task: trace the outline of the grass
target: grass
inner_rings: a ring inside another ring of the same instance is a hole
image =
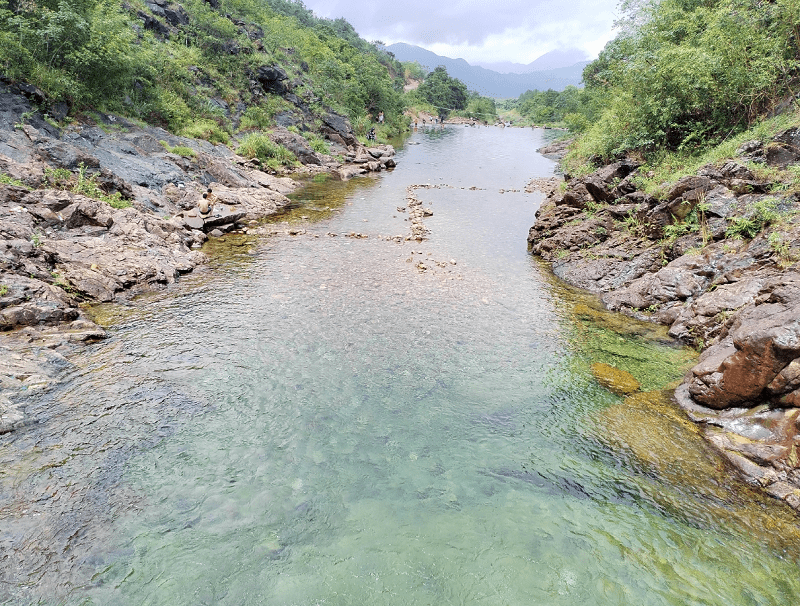
[[[119,192],[109,194],[104,191],[97,182],[97,174],[88,174],[85,166],[81,163],[77,175],[65,168],[45,168],[43,186],[62,189],[83,195],[87,197],[105,202],[110,206],[116,209],[123,209],[132,206],[131,202],[122,198]]]
[[[0,297],[4,296],[9,292],[9,288],[8,286],[4,284],[0,284]]]
[[[230,135],[216,121],[209,119],[199,119],[185,126],[181,130],[179,135],[197,139],[203,139],[215,144],[228,144],[230,140]]]
[[[13,185],[13,186],[26,187],[24,183],[18,179],[16,179],[4,173],[0,174],[0,184]]]
[[[304,138],[308,141],[309,145],[315,152],[327,155],[331,154],[330,153],[330,148],[327,142],[317,134],[311,132],[303,133]]]
[[[240,121],[239,126],[239,131],[256,130],[265,130],[274,126],[274,116],[283,111],[290,111],[293,109],[291,105],[279,96],[275,95],[267,95],[259,104],[248,107],[245,111]]]
[[[281,145],[274,142],[270,139],[268,135],[262,132],[254,132],[247,135],[243,138],[237,151],[240,155],[251,158],[257,158],[271,168],[276,169],[282,166],[294,166],[297,161],[293,153]]]
[[[185,146],[176,146],[172,147],[165,141],[161,140],[160,143],[165,149],[167,152],[181,156],[188,159],[192,159],[197,156],[197,152],[193,149],[189,147]]]
[[[774,198],[765,198],[755,202],[748,207],[746,215],[738,217],[732,217],[726,230],[726,238],[743,239],[752,239],[766,227],[777,222],[781,218],[781,214],[778,210],[778,200]]]

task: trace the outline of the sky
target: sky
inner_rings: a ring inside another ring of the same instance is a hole
[[[350,0],[304,0],[304,5],[320,17],[335,19],[343,17],[352,24],[361,37],[369,41],[379,40],[387,44],[402,42],[420,46],[437,54],[453,58],[462,58],[471,63],[491,63],[508,61],[527,64],[549,51],[575,48],[584,50],[589,58],[595,58],[609,40],[614,37],[613,24],[618,15],[616,10],[619,0],[467,0],[396,0],[392,2],[354,2]]]

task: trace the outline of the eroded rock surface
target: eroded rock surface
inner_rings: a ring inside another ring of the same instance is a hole
[[[701,168],[697,173],[661,187],[657,196],[638,189],[636,162],[618,161],[580,179],[567,180],[561,188],[551,189],[528,236],[532,252],[551,262],[555,274],[569,283],[597,293],[608,309],[668,325],[671,337],[699,346],[703,353],[676,393],[676,399],[694,420],[706,424],[706,436],[752,480],[768,488],[771,493],[800,510],[800,433],[796,422],[800,412],[800,270],[800,223],[796,215],[797,197],[756,178],[748,162],[763,162],[782,169],[800,161],[794,145],[797,133],[792,130],[781,134],[771,143],[750,142],[739,150],[740,158]],[[772,226],[749,237],[734,228],[753,219],[766,208],[771,214]]]
[[[96,124],[74,124],[63,130],[47,121],[31,100],[43,107],[48,103],[43,94],[0,79],[0,345],[12,352],[25,351],[30,360],[45,359],[31,353],[31,347],[66,355],[71,345],[104,338],[104,330],[90,321],[81,309],[81,303],[116,301],[145,290],[169,285],[207,260],[199,248],[211,236],[251,229],[253,223],[279,212],[290,203],[286,196],[300,185],[296,180],[268,173],[258,160],[241,157],[229,147],[173,135],[160,128],[137,125],[115,115],[99,114]],[[389,144],[366,148],[357,141],[346,118],[331,113],[323,124],[334,153],[346,158],[345,163],[313,150],[303,136],[279,126],[269,136],[293,152],[302,164],[301,173],[329,172],[343,178],[394,167],[394,150]],[[57,375],[16,363],[17,353],[5,355],[5,364],[0,364],[0,433],[28,423],[16,399],[32,377],[42,377],[45,384]],[[154,15],[171,23],[182,18],[179,7],[156,2]],[[283,81],[280,73],[261,73],[259,86],[279,86]],[[209,209],[201,213],[202,195],[211,189]]]

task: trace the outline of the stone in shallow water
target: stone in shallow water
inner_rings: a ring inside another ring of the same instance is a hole
[[[592,372],[599,383],[607,389],[618,395],[625,395],[633,393],[640,389],[640,383],[629,373],[604,363],[596,363],[591,366]]]
[[[782,551],[789,557],[797,558],[800,533],[795,512],[774,502],[760,490],[739,481],[736,471],[714,446],[704,440],[699,426],[689,420],[673,402],[669,391],[637,392],[618,404],[605,408],[595,418],[594,431],[597,439],[609,446],[636,474],[634,481],[641,492],[664,512],[695,525],[722,527],[731,533]],[[786,486],[780,485],[775,489],[785,491]]]

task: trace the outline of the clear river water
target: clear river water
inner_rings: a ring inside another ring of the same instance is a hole
[[[542,195],[523,193],[530,178],[553,175],[554,163],[535,152],[547,133],[539,130],[450,127],[413,133],[398,152],[395,171],[345,182],[315,181],[296,196],[295,209],[279,219],[306,231],[297,235],[232,236],[206,246],[212,263],[164,293],[96,310],[111,337],[79,354],[60,387],[29,402],[40,423],[0,438],[0,604],[375,606],[460,605],[670,605],[791,604],[800,599],[800,526],[791,510],[744,484],[670,403],[668,393],[697,355],[668,341],[662,329],[604,312],[594,298],[560,284],[526,250],[526,236]],[[624,399],[601,387],[591,370],[600,361],[633,373],[643,392]],[[424,220],[430,236],[423,242],[390,240],[409,233],[407,187],[415,185],[414,195],[435,213]]]

